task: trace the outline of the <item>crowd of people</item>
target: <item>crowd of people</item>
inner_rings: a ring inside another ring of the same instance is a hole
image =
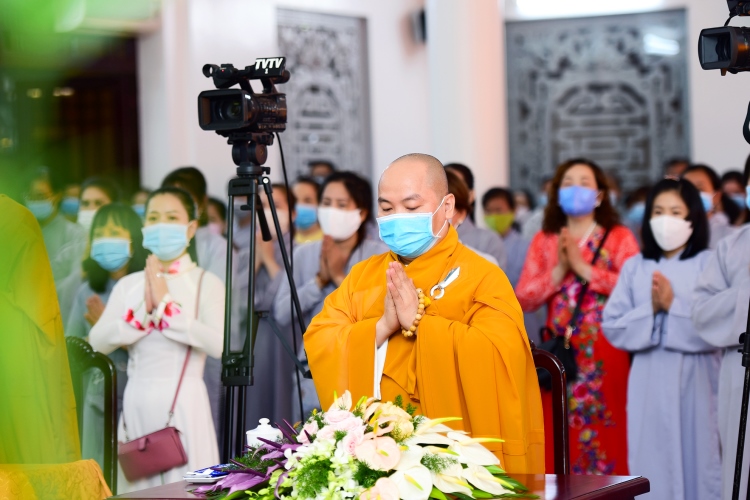
[[[459,163],[445,164],[449,192],[456,199],[451,223],[463,244],[504,272],[523,310],[526,335],[537,344],[563,336],[576,353],[577,377],[569,381],[569,418],[572,471],[577,474],[645,475],[650,481],[654,498],[726,498],[731,491],[743,371],[735,346],[746,322],[746,305],[750,294],[749,163],[744,172],[730,171],[720,177],[711,167],[678,159],[665,164],[663,179],[623,194],[616,176],[586,159],[572,159],[558,166],[553,176],[542,181],[537,194],[500,187],[475,186],[472,169]],[[119,442],[161,429],[168,418],[181,432],[189,461],[186,467],[132,483],[119,476],[120,493],[182,479],[183,471],[219,463],[223,418],[223,387],[221,383],[228,225],[233,225],[234,285],[231,318],[232,343],[237,345],[247,328],[248,274],[254,264],[256,309],[270,313],[260,320],[255,347],[255,382],[247,401],[248,426],[254,427],[260,418],[297,421],[321,405],[313,381],[295,376],[295,364],[276,337],[274,329],[299,344],[299,359],[306,362],[304,344],[291,307],[291,292],[280,254],[279,238],[293,251],[293,276],[305,324],[309,325],[357,263],[389,251],[375,217],[379,208],[370,182],[354,172],[337,170],[331,162],[316,162],[289,187],[273,185],[273,197],[283,234],[268,242],[256,238],[255,262],[250,262],[251,218],[236,199],[235,220],[228,220],[225,202],[209,197],[205,177],[196,167],[183,167],[170,172],[155,191],[141,189],[127,197],[112,180],[91,177],[79,185],[65,184],[53,170],[39,169],[26,184],[24,203],[40,224],[67,336],[82,337],[113,360],[118,372]],[[102,461],[101,379],[91,376],[84,410],[83,455]],[[552,469],[551,417],[545,446],[548,470]],[[178,382],[183,384],[173,416],[168,411]],[[545,408],[551,404],[549,391],[541,391]],[[261,197],[268,220],[271,216],[267,200]]]

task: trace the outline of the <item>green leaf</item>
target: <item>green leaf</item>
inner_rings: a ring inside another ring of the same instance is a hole
[[[462,500],[474,500],[473,497],[470,496],[462,493],[456,492],[450,494]]]
[[[225,500],[235,500],[240,499],[249,498],[249,496],[246,491],[237,491],[231,494],[230,494],[225,497]]]
[[[435,487],[433,486],[432,490],[430,494],[430,498],[433,498],[439,500],[448,500],[445,494],[441,491]]]
[[[485,467],[490,473],[494,475],[497,474],[505,474],[505,471],[499,467],[495,465],[491,465],[489,466],[485,466]]]
[[[474,489],[472,492],[472,496],[477,499],[490,499],[495,498],[495,496],[485,491],[478,489]]]

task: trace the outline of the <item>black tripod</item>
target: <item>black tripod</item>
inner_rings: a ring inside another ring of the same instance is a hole
[[[273,199],[270,180],[266,175],[271,169],[262,166],[267,158],[267,147],[273,143],[273,135],[269,133],[238,133],[229,136],[229,143],[233,145],[232,156],[237,168],[237,178],[230,180],[228,190],[228,221],[234,221],[234,197],[247,197],[247,205],[240,206],[240,210],[250,212],[249,288],[247,310],[247,329],[243,349],[237,353],[231,350],[232,261],[233,223],[227,225],[227,249],[225,331],[222,361],[222,380],[226,388],[223,463],[244,451],[247,392],[247,387],[253,384],[254,348],[258,326],[261,317],[271,320],[267,312],[256,311],[255,298],[256,215],[264,241],[271,241],[271,234],[263,210],[257,210],[260,200],[259,191],[261,186],[267,197],[280,247],[285,270],[289,281],[292,301],[301,331],[305,330],[304,322],[287,251],[284,244],[282,231]],[[300,372],[309,377],[304,367],[297,357],[296,334],[293,333],[294,344],[291,348],[273,323],[274,330],[286,352],[295,361],[298,389]],[[299,403],[302,410],[301,391],[298,391]]]
[[[742,345],[742,349],[738,351],[742,354],[742,364],[745,368],[744,383],[742,400],[735,466],[733,486],[732,500],[738,500],[740,488],[742,466],[748,414],[748,408],[750,401],[750,302],[748,308],[748,316],[745,333],[741,334],[739,340]],[[748,488],[746,498],[750,500],[750,488]]]

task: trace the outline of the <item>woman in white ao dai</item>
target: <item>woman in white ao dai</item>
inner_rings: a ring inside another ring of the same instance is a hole
[[[184,472],[219,464],[218,450],[207,390],[203,378],[206,356],[221,357],[223,343],[224,287],[219,278],[197,266],[187,248],[197,229],[194,204],[190,195],[176,188],[163,188],[152,193],[147,203],[143,246],[152,252],[147,261],[145,271],[131,274],[121,279],[114,288],[102,317],[90,332],[90,342],[95,349],[106,354],[124,346],[129,352],[128,380],[123,399],[123,411],[118,428],[118,441],[125,442],[164,428],[189,346],[192,349],[170,424],[179,429],[189,463],[161,474],[129,483],[120,470],[118,480],[118,493],[138,490],[181,480]]]

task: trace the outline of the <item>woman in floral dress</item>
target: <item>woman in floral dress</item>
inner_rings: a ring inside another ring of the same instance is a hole
[[[627,474],[626,396],[629,367],[629,354],[613,348],[601,332],[602,312],[608,297],[617,282],[620,269],[626,260],[640,251],[631,231],[620,224],[619,217],[609,201],[609,192],[604,172],[589,160],[577,159],[560,164],[553,179],[542,230],[532,240],[516,292],[524,312],[532,312],[544,305],[548,305],[547,334],[564,335],[576,305],[578,294],[585,281],[589,283],[571,339],[578,367],[578,379],[568,381],[571,471],[576,474]],[[547,469],[552,470],[553,459],[549,412],[545,410],[547,434]],[[550,409],[550,392],[542,391],[545,408]],[[591,265],[595,253],[606,234],[605,240],[595,264]]]

